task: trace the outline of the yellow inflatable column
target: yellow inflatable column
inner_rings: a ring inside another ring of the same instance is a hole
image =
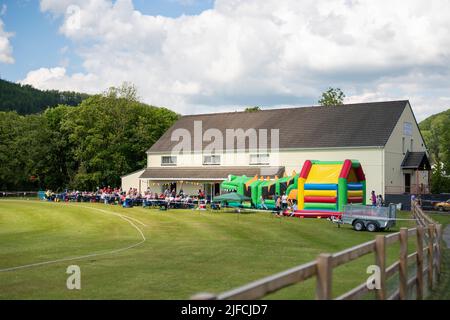
[[[299,177],[301,178],[298,178],[298,187],[297,200],[298,210],[303,210],[304,208],[304,185],[306,180],[307,179]]]

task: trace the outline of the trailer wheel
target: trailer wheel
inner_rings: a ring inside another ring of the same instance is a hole
[[[378,227],[378,225],[374,222],[369,222],[366,227],[369,232],[373,232],[377,231]]]
[[[364,223],[362,221],[358,220],[357,220],[353,223],[353,227],[355,231],[360,231],[364,230]]]

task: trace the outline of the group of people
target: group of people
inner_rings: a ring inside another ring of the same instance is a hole
[[[146,191],[143,196],[144,206],[148,206],[155,202],[159,204],[163,202],[166,207],[191,207],[195,204],[199,204],[201,202],[205,202],[205,195],[203,190],[199,189],[197,195],[193,196],[185,193],[182,188],[178,193],[173,189],[171,190],[167,189],[161,193],[153,193],[150,191]]]
[[[384,206],[384,202],[383,198],[381,194],[377,195],[376,195],[375,191],[372,190],[371,195],[371,202],[372,206],[380,207]]]
[[[50,201],[63,202],[102,202],[106,204],[116,204],[121,205],[125,203],[129,206],[143,205],[144,206],[160,205],[163,203],[168,207],[176,207],[175,204],[185,204],[183,205],[198,203],[203,200],[204,203],[205,194],[203,190],[199,189],[197,195],[193,196],[184,193],[182,189],[177,193],[174,189],[172,190],[167,189],[163,192],[159,193],[148,190],[143,193],[139,192],[137,188],[130,188],[129,190],[125,191],[120,188],[113,188],[109,186],[103,188],[99,188],[95,191],[90,191],[66,190],[60,193],[56,193],[49,190],[46,191],[44,196],[46,200]]]
[[[281,196],[277,193],[274,195],[275,207],[275,212],[277,216],[282,216],[284,211],[285,213],[287,209],[292,215],[297,209],[297,204],[296,200],[292,199],[288,199],[290,198],[283,192]],[[265,203],[265,197],[262,195],[260,199],[262,209],[268,210],[268,208],[266,204]]]
[[[135,188],[131,188],[127,191],[124,191],[120,188],[113,188],[109,187],[100,188],[93,192],[73,190],[73,191],[66,190],[61,193],[55,193],[49,190],[46,191],[45,198],[50,201],[62,201],[66,202],[70,201],[83,202],[103,202],[106,204],[122,204],[126,201],[131,203],[131,205],[140,205],[149,206],[155,203],[165,202],[167,206],[173,206],[177,204],[184,205],[203,202],[206,203],[204,190],[199,189],[196,196],[185,194],[182,188],[177,194],[176,189],[165,189],[164,192],[159,193],[148,190],[142,194]],[[285,211],[294,212],[297,210],[297,202],[293,199],[289,199],[284,191],[281,196],[277,192],[274,196],[275,206],[275,211],[277,215],[282,215]],[[379,207],[384,206],[384,201],[381,194],[377,195],[373,190],[370,198],[372,206]],[[266,199],[262,194],[260,201],[262,209],[268,210],[266,203]]]

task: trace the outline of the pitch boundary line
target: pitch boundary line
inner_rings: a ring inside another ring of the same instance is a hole
[[[0,272],[5,272],[12,271],[34,267],[52,264],[77,260],[82,260],[88,258],[96,257],[115,254],[134,248],[142,244],[147,240],[143,232],[133,221],[137,222],[143,226],[147,226],[145,224],[137,219],[127,216],[97,208],[85,206],[78,206],[80,207],[90,209],[104,213],[120,217],[122,219],[127,222],[137,230],[141,237],[141,241],[132,245],[122,248],[106,251],[108,252],[102,252],[89,254],[75,257],[71,257],[53,260],[35,263],[18,266],[5,268],[0,270]],[[12,201],[17,201],[16,199]]]

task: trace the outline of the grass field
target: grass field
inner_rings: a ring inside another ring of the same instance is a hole
[[[185,210],[158,211],[154,209],[134,208],[128,209],[100,204],[68,203],[53,203],[28,200],[0,200],[0,269],[96,253],[106,253],[105,255],[71,261],[66,261],[0,273],[0,299],[185,299],[198,292],[220,292],[309,261],[315,259],[319,253],[338,251],[374,238],[374,233],[353,231],[350,226],[339,227],[324,219],[275,218],[269,213],[232,213]],[[367,266],[374,263],[374,255],[369,255],[334,270],[333,295],[336,296],[365,281]],[[302,284],[289,287],[269,296],[268,299],[314,299],[315,280],[309,280]],[[80,265],[81,271],[81,290],[67,290],[66,285],[66,267],[72,264]],[[398,246],[391,246],[388,251],[388,264],[398,258]],[[143,238],[135,226],[142,231],[146,241],[135,247],[124,251],[108,254],[112,250],[124,248],[141,242]],[[399,226],[414,226],[414,221],[400,221],[393,231],[397,231]],[[116,214],[122,214],[136,220],[125,220]],[[399,217],[410,218],[409,213],[402,212]],[[415,249],[411,244],[410,251]]]
[[[447,248],[445,243],[442,243],[442,265],[440,282],[432,293],[429,297],[429,299],[438,300],[450,300],[450,248]],[[450,213],[436,213],[434,212],[429,214],[436,222],[442,224],[443,231],[450,223]]]

